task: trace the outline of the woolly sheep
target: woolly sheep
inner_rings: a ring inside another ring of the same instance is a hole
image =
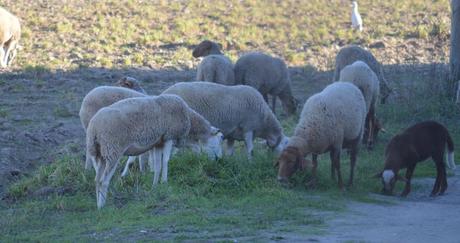
[[[233,67],[233,64],[229,58],[223,55],[220,51],[218,44],[208,40],[203,41],[194,49],[193,54],[194,57],[204,57],[197,69],[197,73],[196,80],[201,81],[205,81],[218,83],[226,85],[235,85],[235,79]]]
[[[273,97],[272,109],[275,113],[276,97],[279,97],[285,110],[289,114],[293,114],[296,110],[296,101],[292,94],[291,83],[287,67],[283,60],[279,58],[275,58],[265,54],[257,52],[253,52],[244,55],[235,63],[235,80],[237,84],[242,84],[251,86],[258,90],[263,96],[265,100],[268,104],[268,93]]]
[[[362,61],[368,65],[372,69],[379,79],[381,96],[381,102],[383,105],[386,101],[392,90],[389,86],[387,81],[384,76],[382,68],[380,64],[373,55],[372,53],[358,46],[354,45],[352,45],[341,48],[337,55],[335,60],[336,64],[334,74],[333,81],[338,81],[340,77],[340,72],[344,67],[353,63],[358,60]]]
[[[380,93],[379,81],[376,75],[369,66],[365,63],[361,61],[357,61],[352,64],[345,67],[340,71],[340,76],[339,81],[351,82],[358,87],[361,91],[364,97],[366,104],[367,113],[366,120],[366,127],[370,128],[374,128],[376,117],[375,118],[376,102]],[[367,146],[370,150],[372,148],[374,139],[374,129],[369,129],[369,131],[366,140]]]
[[[146,97],[146,95],[127,88],[107,86],[100,86],[90,91],[83,100],[79,115],[85,132],[91,118],[102,108],[124,99],[138,97]],[[217,129],[210,126],[211,124],[194,111],[191,116],[192,126],[189,136],[183,143],[177,145],[188,146],[192,146],[200,141],[204,141],[211,133],[213,136],[209,138],[208,147],[203,148],[202,146],[192,147],[196,153],[204,149],[210,158],[214,158],[216,156],[220,158],[222,154],[220,144],[222,139],[222,135],[217,133]],[[136,157],[130,156],[122,173],[122,177],[126,175],[129,169],[129,165],[133,163]],[[144,164],[147,159],[147,154],[139,156],[140,170],[144,171]],[[87,157],[86,160],[85,168],[89,169],[91,165],[91,160]],[[149,167],[153,170],[153,164]]]
[[[193,109],[202,115],[214,126],[220,129],[227,140],[228,154],[232,154],[235,140],[244,140],[249,158],[251,158],[253,147],[253,138],[258,137],[266,140],[268,146],[279,153],[287,142],[287,137],[283,135],[283,130],[278,120],[265,102],[259,92],[252,87],[243,85],[231,86],[227,86],[219,84],[206,82],[182,82],[174,85],[164,91],[163,94],[174,94],[180,96]]]
[[[96,172],[96,183],[97,205],[100,209],[105,203],[108,186],[120,159],[123,155],[136,156],[149,151],[151,164],[154,164],[154,185],[158,183],[161,168],[162,182],[167,182],[168,163],[174,141],[183,141],[189,134],[191,126],[191,115],[201,116],[190,108],[180,97],[173,95],[162,95],[155,97],[140,97],[124,99],[99,110],[90,121],[87,131],[87,156],[91,158]]]
[[[129,89],[121,87],[105,86],[100,86],[90,91],[83,99],[79,113],[80,120],[85,131],[86,132],[89,123],[91,119],[101,108],[106,107],[116,102],[127,98],[140,97],[144,97],[145,95],[136,91]],[[85,169],[90,169],[91,161],[87,156],[85,164]],[[145,158],[139,158],[140,162],[140,169],[143,171]],[[135,159],[134,157],[128,159],[128,163]]]
[[[21,35],[21,30],[20,23],[19,19],[4,8],[0,7],[0,65],[4,68],[11,64],[15,57],[17,53],[17,49],[19,48],[19,42]]]
[[[312,186],[316,184],[317,155],[330,151],[331,163],[331,175],[335,180],[335,171],[337,171],[339,188],[343,189],[343,184],[340,169],[340,156],[342,148],[350,148],[350,173],[349,186],[353,183],[354,166],[355,166],[359,143],[362,136],[366,112],[366,104],[363,96],[359,89],[353,84],[346,82],[335,82],[326,87],[323,91],[310,97],[306,102],[303,108],[299,122],[295,129],[294,135],[289,139],[289,143],[275,163],[275,166],[279,166],[278,176],[278,180],[283,183],[287,182],[289,177],[298,169],[304,169],[309,163],[313,163],[313,177]],[[305,157],[312,153],[312,162],[305,159]]]

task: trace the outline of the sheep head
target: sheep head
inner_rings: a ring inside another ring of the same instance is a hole
[[[396,172],[390,169],[387,169],[383,171],[374,175],[374,178],[380,178],[382,182],[383,186],[382,193],[386,195],[392,195],[397,180],[403,181],[407,183],[408,181],[407,179],[399,175],[397,171]]]
[[[219,45],[216,43],[208,40],[204,40],[193,50],[192,54],[195,58],[207,56],[213,54],[221,54]]]
[[[278,181],[285,183],[287,182],[289,177],[293,175],[297,170],[304,170],[307,166],[311,165],[311,161],[306,160],[298,148],[293,146],[289,146],[285,149],[284,149],[277,161],[275,161],[274,166],[279,166],[278,175]]]
[[[146,94],[145,90],[141,87],[140,83],[137,79],[130,77],[126,76],[118,80],[115,84],[117,86],[124,87],[130,89]]]

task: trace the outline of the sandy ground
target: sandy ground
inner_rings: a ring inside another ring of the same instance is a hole
[[[349,211],[332,220],[328,221],[327,235],[319,237],[312,237],[309,241],[330,242],[405,242],[441,242],[445,243],[452,242],[460,242],[460,169],[457,165],[456,175],[448,178],[448,188],[444,196],[430,197],[429,194],[434,184],[434,178],[430,178],[414,180],[414,185],[421,187],[416,191],[411,192],[405,200],[397,197],[388,197],[374,194],[374,198],[388,202],[390,204],[374,204],[353,202],[348,205]],[[305,241],[305,240],[293,238],[286,241]]]

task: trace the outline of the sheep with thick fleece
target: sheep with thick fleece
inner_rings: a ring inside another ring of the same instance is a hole
[[[87,94],[83,100],[79,114],[83,127],[86,131],[90,119],[102,108],[124,99],[138,97],[146,97],[148,96],[133,90],[121,87],[105,86],[101,86],[94,89]],[[222,138],[217,129],[211,126],[210,123],[197,113],[193,111],[190,116],[191,117],[192,125],[189,135],[185,141],[177,145],[193,146],[192,149],[196,152],[203,150],[207,153],[210,158],[221,157],[222,155],[220,144],[221,144]],[[134,156],[130,156],[123,171],[122,176],[126,175],[128,171],[129,165],[133,163],[136,157]],[[140,168],[142,172],[144,168],[144,163],[147,159],[147,154],[139,156]],[[85,168],[89,169],[91,165],[91,161],[87,156],[86,161]],[[197,146],[199,141],[202,146]],[[208,143],[207,147],[202,147]],[[152,164],[150,169],[153,169]],[[207,138],[210,141],[206,141]]]
[[[104,205],[110,180],[113,175],[120,160],[123,155],[135,156],[149,151],[155,167],[153,184],[158,183],[161,168],[162,181],[167,182],[168,161],[174,141],[181,141],[188,136],[191,125],[190,114],[195,113],[180,97],[173,95],[162,95],[155,97],[141,97],[124,99],[99,110],[90,121],[86,136],[87,148],[86,153],[91,159],[96,172],[96,180],[97,205],[99,209]]]
[[[298,169],[304,169],[309,163],[313,164],[313,178],[312,185],[316,184],[317,155],[330,151],[332,165],[331,175],[335,180],[335,171],[337,171],[338,181],[339,188],[343,189],[343,185],[340,168],[340,156],[342,148],[350,148],[350,174],[349,185],[352,185],[355,166],[359,143],[362,137],[366,113],[366,104],[363,96],[360,90],[353,84],[346,82],[334,82],[325,88],[323,91],[312,96],[307,100],[303,108],[299,122],[296,127],[294,134],[289,140],[288,144],[275,164],[279,166],[278,176],[278,180],[282,182],[287,182],[289,177]],[[312,162],[304,158],[312,153]]]
[[[0,7],[0,65],[4,68],[11,64],[15,57],[17,53],[17,49],[19,48],[19,42],[21,35],[21,28],[19,19],[4,8]]]
[[[380,64],[371,52],[364,49],[355,45],[351,45],[341,48],[336,57],[335,63],[336,62],[334,74],[333,81],[338,81],[340,77],[340,73],[342,69],[348,65],[350,65],[357,61],[361,61],[367,64],[377,76],[379,80],[381,96],[381,104],[385,103],[387,98],[391,94],[392,90],[389,86],[387,81],[384,76],[383,70]]]
[[[146,95],[136,91],[126,88],[121,87],[105,86],[99,86],[89,92],[83,99],[79,113],[80,119],[85,132],[91,119],[101,108],[106,107],[114,103],[124,99],[138,97],[145,97]],[[140,156],[139,160],[140,162],[140,168],[143,172],[144,166],[145,156]],[[85,169],[90,169],[91,161],[87,156],[85,164]],[[136,159],[134,157],[130,157],[127,164],[129,164]]]
[[[361,91],[364,97],[366,104],[367,111],[366,122],[367,123],[365,127],[374,128],[374,123],[376,123],[375,111],[376,109],[376,104],[380,91],[379,81],[377,76],[367,64],[361,61],[357,61],[352,64],[345,67],[340,71],[340,76],[339,81],[350,82],[357,86]],[[374,129],[369,129],[366,140],[365,142],[370,150],[373,146],[374,138]]]
[[[235,83],[234,69],[233,64],[229,58],[225,56],[221,53],[220,48],[217,43],[207,40],[203,41],[194,49],[193,54],[194,57],[204,57],[197,69],[196,81],[205,81],[218,83],[226,85],[234,85]]]
[[[278,152],[280,152],[288,140],[284,134],[281,125],[258,91],[251,87],[243,85],[231,86],[227,86],[219,84],[206,82],[181,82],[174,85],[165,90],[162,94],[174,94],[180,96],[194,110],[205,117],[213,126],[219,128],[227,141],[229,155],[233,153],[233,145],[235,140],[245,140],[248,157],[251,157],[253,148],[253,138],[258,137],[266,140],[268,146]]]
[[[251,86],[259,91],[267,102],[268,104],[268,95],[273,96],[272,105],[272,109],[275,113],[276,100],[277,96],[281,100],[283,107],[288,114],[293,114],[296,110],[296,101],[292,94],[291,83],[289,73],[286,64],[282,59],[273,57],[259,52],[251,52],[253,53],[248,53],[239,58],[235,65],[235,78],[236,84],[242,84]]]

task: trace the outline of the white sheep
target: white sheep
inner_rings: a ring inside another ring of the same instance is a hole
[[[180,97],[173,95],[161,95],[156,97],[141,97],[124,99],[99,110],[90,121],[87,130],[87,156],[92,160],[96,173],[96,180],[97,205],[99,209],[104,205],[110,180],[113,175],[120,160],[123,155],[136,156],[149,151],[152,165],[154,164],[154,174],[153,185],[157,184],[160,176],[160,168],[163,183],[167,181],[168,162],[171,154],[171,150],[175,141],[184,141],[190,133],[192,115],[201,116],[190,108]],[[196,138],[206,140],[211,134],[199,134]]]
[[[357,29],[358,31],[362,31],[363,25],[361,16],[358,10],[358,5],[357,1],[352,1],[352,6],[351,21],[352,25],[350,26],[354,29]]]
[[[377,76],[367,64],[361,61],[357,61],[352,64],[345,67],[341,70],[340,75],[339,81],[350,82],[357,86],[361,91],[364,97],[366,104],[367,111],[366,122],[366,126],[364,127],[370,128],[374,127],[376,116],[375,118],[376,105],[380,91],[379,81]],[[375,136],[374,135],[374,129],[367,129],[369,130],[365,141],[369,149],[372,148]]]
[[[105,86],[100,86],[90,91],[83,99],[79,113],[80,120],[85,131],[86,132],[89,123],[91,119],[101,108],[106,107],[114,103],[127,98],[141,97],[145,97],[146,95],[130,89],[121,87]],[[144,168],[144,163],[146,157],[141,156],[139,159],[140,163],[140,168],[142,172]],[[91,161],[87,156],[85,164],[85,169],[90,169]],[[135,157],[130,157],[127,164],[135,160]]]
[[[233,64],[229,58],[223,55],[220,51],[218,44],[208,40],[204,40],[193,50],[193,55],[195,58],[200,57],[204,57],[197,69],[197,73],[196,80],[201,81],[205,81],[218,83],[226,85],[235,85],[235,77],[233,68]]]
[[[336,62],[334,74],[333,81],[338,81],[340,77],[340,71],[346,66],[352,64],[356,61],[362,61],[368,65],[372,69],[379,79],[381,96],[381,104],[385,103],[387,98],[391,94],[392,90],[389,86],[387,81],[384,76],[382,68],[380,64],[373,55],[372,53],[358,46],[354,45],[351,45],[341,48],[336,57],[335,63]]]
[[[263,96],[266,102],[268,103],[268,95],[273,96],[272,105],[272,109],[275,113],[276,100],[277,96],[281,100],[283,107],[288,114],[293,114],[296,110],[296,101],[292,94],[290,77],[285,62],[279,58],[275,58],[265,54],[257,52],[251,52],[253,53],[248,53],[239,58],[235,65],[235,80],[237,84],[242,84],[251,86],[258,90]]]
[[[352,185],[358,147],[362,136],[366,114],[366,104],[363,96],[360,90],[353,84],[346,82],[335,82],[326,87],[323,91],[312,96],[307,100],[303,108],[299,122],[296,127],[294,134],[289,140],[288,144],[275,164],[279,165],[278,180],[282,182],[287,182],[288,178],[298,169],[304,169],[310,162],[304,158],[312,153],[313,168],[312,172],[313,176],[312,185],[316,184],[317,155],[330,151],[331,163],[331,175],[335,180],[335,171],[337,171],[338,181],[339,188],[343,189],[343,184],[340,169],[340,157],[342,148],[350,148],[350,174],[349,185]]]
[[[124,99],[138,97],[146,97],[148,96],[133,90],[121,87],[105,86],[100,86],[90,91],[83,100],[79,113],[82,124],[85,131],[91,118],[102,108]],[[200,152],[203,150],[207,153],[210,158],[221,157],[222,154],[220,145],[222,141],[222,136],[217,129],[213,127],[200,115],[195,112],[191,114],[192,126],[188,138],[177,146],[192,146],[192,149],[196,152]],[[122,173],[122,176],[126,176],[130,166],[135,160],[136,156],[130,156]],[[144,165],[147,160],[147,154],[139,155],[139,167],[142,172],[144,169]],[[201,146],[197,146],[199,141],[202,141],[210,135],[208,134],[212,134],[207,143],[209,147],[203,147],[205,143],[201,143]],[[89,169],[91,165],[91,160],[87,157],[86,159],[85,168]],[[132,82],[132,80],[121,79],[118,83],[126,84],[126,82]],[[153,165],[151,165],[149,169],[153,170]],[[127,87],[133,87],[130,83]]]
[[[219,84],[206,82],[182,82],[174,85],[165,90],[162,94],[174,94],[183,98],[188,105],[197,112],[202,115],[215,127],[220,129],[227,140],[228,154],[232,154],[235,140],[244,140],[249,158],[251,158],[253,147],[253,138],[258,137],[266,140],[268,146],[279,153],[288,141],[279,122],[258,91],[251,87],[243,85],[231,86],[227,86]]]
[[[0,65],[4,68],[11,64],[15,57],[17,53],[17,49],[19,48],[19,42],[21,35],[21,30],[20,23],[19,19],[4,8],[0,7]]]

